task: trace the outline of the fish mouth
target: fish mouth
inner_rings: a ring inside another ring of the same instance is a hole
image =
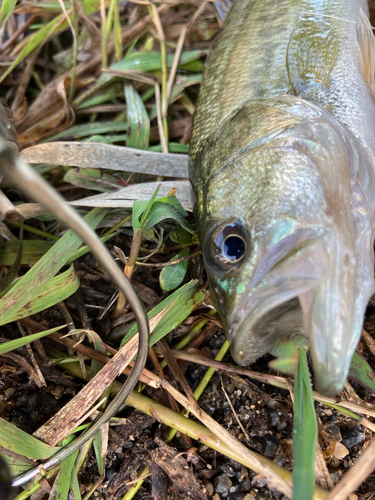
[[[327,253],[323,242],[319,239],[308,241],[300,247],[291,251],[287,258],[283,258],[269,271],[264,270],[262,276],[258,276],[257,282],[251,281],[235,307],[229,319],[227,335],[235,361],[242,366],[250,364],[261,356],[270,351],[274,342],[286,336],[290,333],[306,333],[303,323],[303,315],[298,296],[319,285],[329,277],[329,265]]]
[[[245,291],[241,295],[228,320],[227,337],[231,344],[231,351],[234,359],[241,367],[250,364],[263,355],[272,350],[275,342],[293,333],[299,333],[308,336],[313,365],[315,385],[319,393],[332,397],[342,390],[349,370],[352,355],[356,347],[357,334],[361,327],[356,324],[353,301],[356,283],[355,274],[355,264],[347,265],[348,250],[329,242],[338,241],[336,237],[308,241],[302,248],[293,252],[260,277],[255,284],[252,280]]]
[[[231,350],[233,358],[239,365],[244,366],[248,365],[256,361],[260,357],[269,352],[277,341],[288,336],[293,333],[299,333],[306,336],[306,329],[303,323],[303,317],[302,310],[297,296],[276,306],[253,310],[241,321],[239,314],[234,322],[233,322],[229,331],[233,335],[233,339],[231,343]],[[241,311],[246,311],[246,304]],[[239,326],[236,330],[237,322]]]
[[[239,365],[244,366],[251,364],[258,358],[271,351],[275,342],[293,333],[299,333],[308,336],[313,363],[315,383],[318,391],[325,395],[336,395],[342,388],[348,372],[351,356],[347,345],[352,335],[352,322],[350,313],[339,323],[332,319],[337,300],[343,298],[334,278],[341,271],[332,262],[332,248],[327,249],[327,242],[323,243],[322,239],[309,241],[298,250],[294,251],[261,276],[255,284],[251,281],[235,307],[228,321],[227,337],[231,344],[231,351],[234,359]]]

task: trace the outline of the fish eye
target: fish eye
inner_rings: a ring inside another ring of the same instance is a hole
[[[235,223],[231,223],[218,229],[214,235],[213,242],[213,255],[216,261],[218,261],[221,266],[228,270],[240,262],[246,254],[247,243],[246,242],[246,237],[241,227]]]

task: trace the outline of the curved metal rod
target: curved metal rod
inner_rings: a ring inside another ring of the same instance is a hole
[[[61,221],[72,229],[90,248],[92,252],[101,263],[111,279],[115,282],[126,297],[132,308],[138,323],[139,335],[139,348],[135,364],[128,379],[116,397],[110,404],[106,410],[94,423],[89,429],[69,445],[39,467],[33,469],[15,479],[11,485],[18,486],[29,481],[38,474],[43,474],[80,447],[98,431],[100,427],[110,419],[123,404],[138,381],[147,359],[149,343],[149,327],[147,315],[143,305],[131,284],[118,267],[109,252],[99,238],[73,208],[68,205],[63,198],[10,147],[0,137],[0,176],[4,175],[10,182],[28,196],[43,205]]]

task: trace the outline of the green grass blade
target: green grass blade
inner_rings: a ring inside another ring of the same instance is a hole
[[[190,150],[190,149],[189,145],[171,142],[170,142],[168,146],[168,149],[170,153],[177,153],[188,154]],[[158,145],[154,145],[149,147],[149,151],[160,152],[162,152],[162,148],[160,144]]]
[[[38,308],[35,302],[36,297],[42,295],[50,305],[48,307],[52,305],[48,299],[49,287],[54,286],[55,297],[58,295],[67,297],[66,293],[69,289],[62,290],[58,290],[59,286],[64,286],[59,276],[54,281],[51,280],[80,246],[83,241],[71,231],[68,231],[22,278],[18,280],[8,293],[0,299],[0,309],[2,312],[0,319],[0,325],[10,322],[25,316],[34,312],[42,310],[46,306]],[[93,228],[97,226],[104,216],[106,212],[101,209],[95,208],[85,218],[86,222]],[[75,287],[71,285],[72,279],[76,287],[78,282],[75,276],[71,275],[69,278],[70,282],[70,291]],[[67,276],[61,275],[65,281]],[[18,314],[23,310],[25,314]],[[33,301],[33,307],[29,306]],[[69,281],[65,285],[69,286]]]
[[[23,430],[13,425],[0,417],[0,446],[10,451],[33,460],[46,460],[54,454],[58,452],[60,448],[50,446],[23,431]]]
[[[1,5],[0,14],[0,23],[5,23],[12,13],[17,3],[17,0],[3,0]]]
[[[68,259],[66,264],[68,264],[89,252],[90,252],[90,248],[85,245],[81,247]],[[110,239],[115,235],[115,232],[111,232],[113,233],[107,235],[100,238],[101,242],[104,243]]]
[[[5,462],[8,466],[11,473],[12,477],[16,477],[26,472],[33,466],[33,462],[23,456],[17,455],[13,452],[1,451],[0,456]]]
[[[61,25],[62,14],[51,21],[46,25],[34,34],[28,38],[27,44],[25,45],[23,49],[13,62],[0,78],[0,83],[12,72],[17,65],[21,62],[34,50],[41,45],[56,31],[57,27],[60,27],[60,32],[62,27],[66,28],[68,25],[67,21]]]
[[[105,468],[105,457],[102,453],[102,430],[100,429],[95,435],[93,441],[93,446],[96,459],[98,468],[99,475],[101,476],[104,474]]]
[[[24,240],[23,245],[23,250],[21,262],[21,265],[33,265],[41,259],[46,253],[53,246],[55,242],[42,240]],[[0,261],[2,265],[10,266],[14,264],[17,254],[19,246],[19,242],[15,241],[10,241],[0,244]],[[89,252],[91,250],[86,246],[82,246],[67,260],[66,264],[70,263]],[[106,242],[116,234],[113,233],[101,238],[101,242]]]
[[[30,335],[17,339],[6,342],[0,344],[0,355],[7,353],[13,350],[17,349],[38,339],[48,335],[57,331],[65,327],[67,325],[62,325],[57,327],[41,332]]]
[[[17,310],[17,313],[14,309],[13,315],[7,318],[7,322],[15,321],[19,319],[24,318],[36,313],[44,310],[66,299],[75,293],[79,287],[80,283],[79,278],[75,272],[73,265],[72,265],[63,273],[54,277],[47,282],[45,287],[37,293],[35,295],[24,307]],[[2,317],[0,320],[0,324],[2,324]]]
[[[119,187],[119,182],[117,178],[105,172],[103,173],[100,169],[92,168],[75,168],[73,167],[68,170],[64,177],[64,181],[83,188],[84,189],[93,190],[101,192],[108,192]]]
[[[20,240],[17,242],[18,246],[18,250],[14,261],[11,266],[6,275],[0,282],[0,294],[4,294],[11,285],[13,281],[17,276],[21,263],[23,251],[23,224],[21,224],[20,235]]]
[[[120,123],[111,121],[107,122],[103,122],[87,123],[80,125],[75,125],[53,136],[48,138],[45,142],[50,142],[59,140],[64,139],[70,139],[75,140],[89,136],[108,133],[119,132],[126,132],[127,128],[127,123],[121,122]]]
[[[79,487],[79,483],[76,469],[74,468],[71,475],[71,479],[70,488],[73,496],[73,500],[81,500],[81,495]]]
[[[294,404],[294,419],[293,442],[294,469],[293,474],[293,493],[292,500],[311,500],[313,497],[315,482],[314,465],[315,461],[317,437],[317,424],[313,397],[307,361],[306,350],[300,349],[295,381]]]
[[[127,141],[127,146],[132,148],[141,149],[148,149],[149,145],[150,131],[150,120],[144,104],[140,96],[131,84],[124,85],[124,90],[127,107],[128,129],[129,133]]]
[[[78,454],[79,450],[78,449],[61,462],[61,466],[56,492],[56,499],[63,500],[67,500],[70,488],[72,477],[73,472],[75,471],[74,467],[76,458]]]
[[[137,71],[144,72],[161,71],[162,67],[162,60],[160,52],[153,52],[136,52],[131,54],[122,60],[111,65],[109,69],[117,71]],[[191,51],[186,51],[181,54],[179,62],[179,66],[185,67],[190,64],[195,63],[198,59],[207,54],[207,50],[193,50]],[[98,88],[117,77],[110,74],[102,74],[98,80]],[[172,66],[174,55],[169,53],[167,56],[167,67],[170,68]],[[196,66],[193,66],[193,70],[196,70]],[[199,68],[202,70],[200,63]]]
[[[164,316],[160,321],[154,330],[150,338],[150,346],[154,345],[156,342],[166,335],[189,316],[194,309],[205,299],[205,294],[198,291],[198,280],[193,280],[184,285],[162,301],[147,314],[150,320],[168,306],[170,307]],[[138,331],[137,325],[134,325],[125,336],[122,340],[121,347]]]

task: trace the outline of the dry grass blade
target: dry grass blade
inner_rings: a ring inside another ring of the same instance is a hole
[[[110,168],[117,171],[123,171],[152,174],[152,175],[183,178],[187,179],[189,175],[189,159],[187,155],[158,153],[156,152],[140,150],[100,143],[74,142],[52,142],[41,144],[23,150],[21,154],[25,160],[31,163],[39,163],[43,162],[58,165],[63,164],[67,166],[73,166],[85,168]]]
[[[136,355],[138,347],[138,335],[130,340],[103,368],[72,400],[46,423],[35,432],[34,435],[45,442],[53,445],[65,438],[70,432],[76,428],[82,416],[88,412],[92,405],[100,396],[109,385],[124,369]]]
[[[134,201],[144,201],[149,200],[156,188],[160,185],[159,195],[163,196],[167,196],[171,189],[176,188],[177,192],[178,198],[185,210],[192,211],[193,205],[191,194],[191,187],[189,181],[165,181],[161,182],[150,182],[131,185],[112,192],[98,194],[71,202],[70,204],[76,206],[125,208],[133,206]],[[23,206],[16,209],[26,218],[28,214],[24,209]],[[34,206],[34,211],[38,208]]]

